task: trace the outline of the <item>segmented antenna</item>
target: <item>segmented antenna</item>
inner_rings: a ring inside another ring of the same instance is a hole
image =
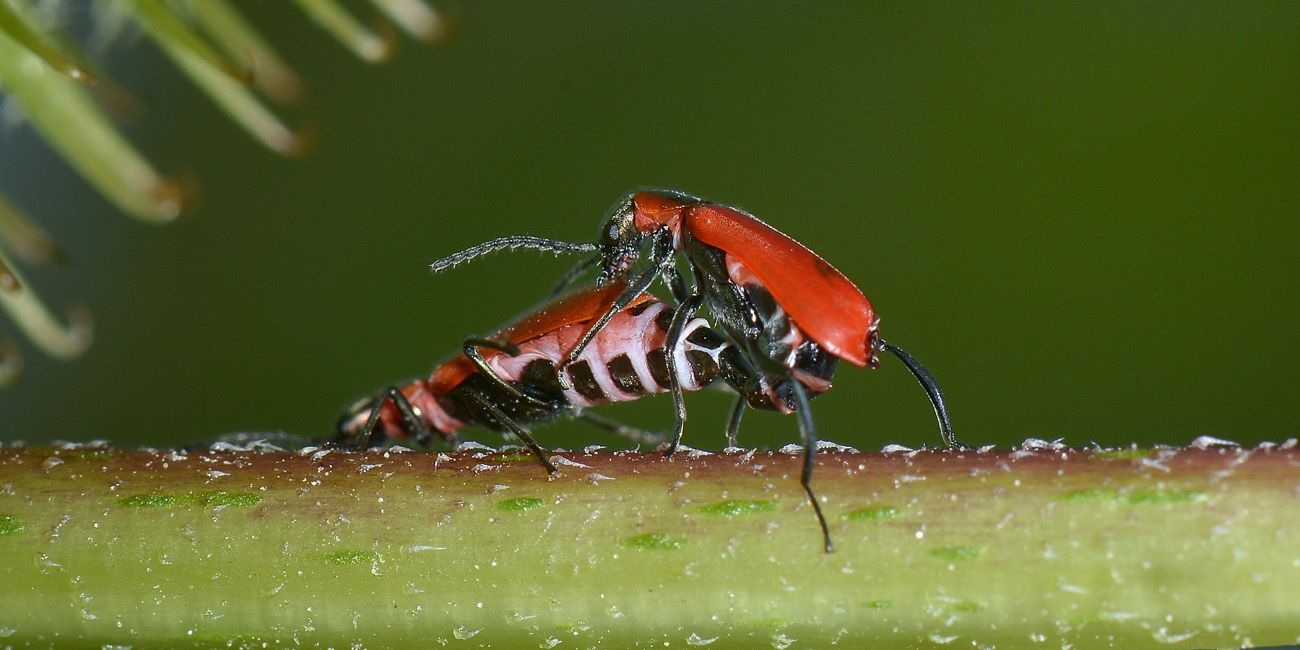
[[[599,250],[595,243],[574,243],[523,235],[498,238],[472,247],[433,262],[430,267],[433,272],[440,272],[483,255],[505,249],[527,248],[559,254],[566,253],[590,253]]]
[[[955,437],[949,417],[942,391],[934,377],[928,370],[906,352],[894,345],[881,340],[880,348],[891,352],[901,360],[922,386],[931,400],[940,428],[943,439],[947,445],[961,449],[973,449],[970,445],[959,442]]]

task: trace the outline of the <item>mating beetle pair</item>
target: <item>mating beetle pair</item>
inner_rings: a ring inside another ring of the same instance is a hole
[[[438,367],[431,378],[361,404],[340,422],[342,438],[364,448],[381,421],[384,435],[400,435],[401,426],[425,443],[430,427],[445,433],[470,423],[511,430],[535,451],[551,471],[555,470],[518,420],[533,425],[596,404],[665,391],[672,393],[677,418],[667,455],[677,450],[686,422],[683,391],[699,388],[707,377],[721,377],[739,394],[726,427],[731,445],[744,406],[796,414],[806,452],[801,481],[821,525],[826,551],[832,550],[828,528],[810,484],[817,438],[808,400],[828,389],[839,358],[863,367],[878,367],[878,352],[885,349],[899,358],[925,388],[935,410],[944,441],[951,446],[965,447],[954,438],[942,393],[933,377],[906,352],[878,338],[878,319],[864,294],[845,276],[810,250],[744,211],[673,190],[640,190],[623,197],[607,214],[598,243],[571,243],[526,236],[501,237],[433,263],[436,272],[492,251],[522,247],[557,252],[593,253],[564,275],[557,293],[598,265],[597,285],[545,306],[488,339],[468,339],[462,355]],[[615,371],[644,358],[647,369],[652,355],[660,355],[666,365],[653,381],[661,390],[647,389],[645,378]],[[644,292],[661,277],[679,306],[674,310]],[[606,344],[639,331],[655,343],[631,347]],[[591,387],[596,364],[603,365],[612,386]],[[677,254],[684,256],[694,279],[689,286],[676,268]],[[719,330],[713,330],[693,315],[704,305]],[[649,240],[648,265],[634,268]],[[712,362],[690,367],[703,349]],[[527,359],[546,363],[505,364],[506,359]],[[636,320],[653,307],[654,322]],[[543,347],[546,355],[528,357]]]

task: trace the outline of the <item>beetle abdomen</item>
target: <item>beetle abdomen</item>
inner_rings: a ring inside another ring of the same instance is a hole
[[[578,359],[565,370],[570,387],[563,391],[563,397],[575,406],[586,407],[631,400],[668,391],[668,374],[675,373],[685,391],[699,390],[719,377],[717,359],[720,349],[731,344],[716,336],[708,337],[696,331],[709,332],[705,319],[694,318],[684,326],[682,341],[669,361],[666,353],[667,333],[674,311],[668,304],[656,302],[617,313],[586,348]],[[586,323],[568,326],[520,344],[518,355],[495,355],[488,360],[490,367],[507,381],[526,381],[535,385],[544,369],[553,378],[556,367],[585,331]]]

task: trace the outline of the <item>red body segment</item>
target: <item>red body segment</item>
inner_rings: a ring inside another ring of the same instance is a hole
[[[687,205],[657,194],[643,191],[634,196],[635,222],[638,229],[647,232],[666,224],[676,232],[684,226],[691,236],[703,243],[724,251],[756,277],[786,311],[795,324],[830,353],[859,366],[876,365],[873,335],[877,320],[868,299],[849,279],[823,259],[796,241],[749,214],[726,206],[710,203]]]

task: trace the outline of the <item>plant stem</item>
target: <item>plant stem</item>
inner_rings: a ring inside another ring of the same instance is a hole
[[[125,451],[82,446],[0,449],[0,647],[422,647],[814,647],[1149,647],[1202,648],[1300,642],[1300,453],[1292,443],[1281,447],[1074,451],[1051,448],[1002,452],[819,453],[813,484],[830,523],[836,552],[822,553],[820,532],[799,483],[798,453],[691,454],[555,452],[559,474],[548,478],[533,457],[513,453]]]

